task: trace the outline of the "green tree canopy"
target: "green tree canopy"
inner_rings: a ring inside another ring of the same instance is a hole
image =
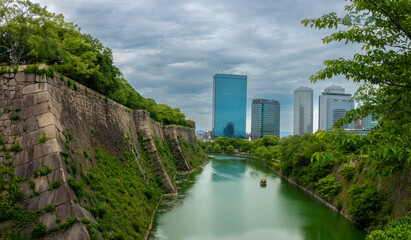
[[[58,72],[132,109],[145,109],[150,112],[152,118],[163,124],[176,124],[194,128],[196,123],[185,121],[185,115],[177,108],[172,108],[164,104],[158,104],[152,99],[142,97],[124,78],[121,72],[113,63],[113,58],[111,49],[105,46],[97,39],[88,34],[83,34],[78,26],[72,23],[65,22],[63,15],[48,12],[46,8],[26,0],[1,0],[0,5],[0,64],[12,65],[25,64],[33,64],[43,62],[51,66]]]
[[[383,118],[382,125],[392,124],[399,125],[408,124],[411,117],[411,57],[410,53],[411,45],[411,2],[407,0],[386,1],[372,0],[350,0],[351,4],[345,7],[347,14],[343,17],[338,17],[336,13],[331,13],[317,19],[307,19],[302,21],[303,25],[323,29],[342,28],[342,29],[322,39],[324,43],[336,42],[353,43],[360,43],[365,53],[356,53],[351,60],[342,58],[324,61],[325,68],[309,78],[313,82],[333,77],[337,75],[342,75],[356,83],[362,84],[355,95],[355,99],[364,104],[357,109],[350,111],[345,120],[347,122],[372,114]]]
[[[318,137],[330,140],[334,139],[340,142],[338,150],[339,154],[350,152],[354,154],[366,154],[374,159],[372,169],[381,169],[380,173],[387,175],[410,166],[411,162],[410,132],[411,128],[411,57],[410,53],[411,45],[411,2],[407,0],[384,1],[376,0],[350,0],[351,4],[345,7],[346,15],[340,18],[336,13],[327,14],[317,19],[307,19],[302,21],[303,25],[323,29],[341,29],[322,39],[324,43],[338,42],[362,44],[362,52],[356,54],[350,59],[339,58],[325,61],[325,68],[310,77],[312,82],[331,78],[338,75],[342,75],[356,83],[361,84],[354,96],[355,101],[363,103],[361,107],[348,112],[345,118],[340,120],[336,125],[337,127],[357,119],[372,115],[375,119],[379,119],[379,129],[373,131],[365,137],[353,137],[343,133],[318,133]],[[337,152],[327,153],[331,157]]]

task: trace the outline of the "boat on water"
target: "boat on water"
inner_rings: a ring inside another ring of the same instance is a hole
[[[260,186],[266,186],[267,183],[265,178],[262,178],[260,181]]]

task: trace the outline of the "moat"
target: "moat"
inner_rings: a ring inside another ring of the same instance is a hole
[[[311,239],[322,240],[365,239],[366,233],[344,218],[295,186],[280,177],[258,161],[234,156],[223,156],[217,155],[206,166],[190,175],[182,176],[178,179],[178,190],[181,196],[164,198],[156,214],[149,239],[162,239],[177,240],[192,239],[198,240],[219,239],[223,240],[240,239]],[[261,178],[267,178],[267,187],[261,187],[259,183]]]

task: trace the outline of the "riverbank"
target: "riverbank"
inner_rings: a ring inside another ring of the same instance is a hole
[[[262,160],[261,158],[249,155],[237,153],[235,154],[213,153],[213,155],[223,155],[230,156],[230,155],[242,157],[246,158],[250,158],[256,160],[257,160],[272,171],[274,172],[282,178],[289,182],[313,197],[324,205],[338,213],[345,218],[355,224],[355,223],[348,214],[343,213],[343,212],[338,210],[335,206],[325,200],[320,196],[313,191],[299,184],[292,179],[284,175],[279,171]],[[372,232],[366,229],[362,229],[368,233]]]

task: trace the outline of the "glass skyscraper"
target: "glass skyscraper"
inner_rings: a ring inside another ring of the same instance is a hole
[[[340,86],[333,85],[325,88],[324,92],[319,97],[319,129],[327,131],[331,130],[334,123],[339,119],[345,116],[345,113],[353,109],[354,107],[354,103],[351,99],[351,94],[346,94],[345,89]],[[344,129],[354,129],[354,123],[349,123],[351,124],[346,124],[341,127]]]
[[[313,133],[313,89],[306,87],[300,87],[294,91],[294,114],[293,131],[294,135],[303,135],[306,133]]]
[[[253,99],[252,104],[252,108],[251,131],[251,141],[262,137],[266,135],[274,135],[279,137],[280,131],[280,105],[279,101],[263,99]]]
[[[247,75],[219,74],[215,74],[213,78],[213,116],[212,123],[213,129],[212,129],[214,138],[215,137],[246,138],[246,111],[247,89]]]

